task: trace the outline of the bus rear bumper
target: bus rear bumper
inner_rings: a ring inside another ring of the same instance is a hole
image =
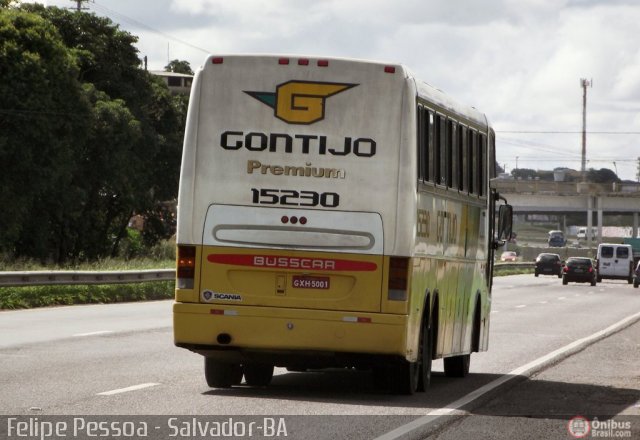
[[[247,306],[228,306],[209,304],[175,303],[173,307],[174,339],[176,345],[207,356],[230,362],[267,362],[281,366],[300,364],[308,367],[343,366],[374,362],[380,359],[398,358],[403,359],[407,356],[406,331],[407,316],[373,313],[328,311]]]

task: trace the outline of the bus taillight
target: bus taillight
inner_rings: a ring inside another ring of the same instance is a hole
[[[390,261],[388,289],[388,300],[406,301],[408,296],[407,294],[408,278],[408,270],[410,258],[406,257],[391,257]]]
[[[196,250],[194,246],[182,246],[178,246],[177,275],[177,288],[184,289],[192,289],[194,286],[195,268]]]

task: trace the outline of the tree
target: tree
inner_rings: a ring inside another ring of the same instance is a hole
[[[65,46],[55,27],[49,22],[36,15],[12,7],[0,12],[0,95],[2,99],[0,106],[0,204],[4,213],[0,216],[0,244],[5,252],[44,259],[58,257],[50,252],[56,241],[54,229],[59,226],[57,221],[63,214],[58,202],[69,185],[74,171],[77,148],[85,142],[90,109],[76,76],[78,71],[76,58]]]
[[[587,171],[587,181],[595,183],[611,183],[615,182],[619,183],[621,181],[615,172],[609,169],[603,168],[597,170],[592,168]]]
[[[171,72],[192,75],[194,74],[188,61],[183,61],[175,59],[175,60],[170,61],[168,65],[164,68],[166,72]]]
[[[134,212],[160,219],[164,215],[158,208],[164,201],[176,198],[185,111],[184,101],[173,98],[161,80],[140,69],[135,47],[136,37],[120,30],[110,20],[93,15],[34,4],[25,4],[17,8],[3,9],[0,15],[0,94],[3,98],[0,110],[0,200],[8,215],[0,216],[0,244],[5,252],[61,262],[71,259],[93,259],[115,254],[119,243],[126,234],[127,223]],[[172,230],[155,227],[154,232],[146,235],[148,243],[171,234]]]

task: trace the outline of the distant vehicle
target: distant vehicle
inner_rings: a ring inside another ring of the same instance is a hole
[[[588,228],[586,227],[579,227],[576,236],[577,239],[586,239],[587,237]],[[597,229],[596,227],[592,227],[592,233],[591,235],[594,239],[597,235]]]
[[[553,231],[549,231],[548,244],[549,247],[561,247],[565,246],[566,242],[563,232],[558,230],[551,230]]]
[[[536,278],[540,274],[551,275],[555,275],[559,278],[562,278],[562,262],[558,254],[548,253],[542,253],[538,255],[535,261],[535,269],[534,273]]]
[[[638,288],[640,285],[640,261],[639,261],[635,269],[634,274],[634,280],[633,282],[634,288]]]
[[[567,285],[570,282],[589,282],[591,286],[595,286],[598,279],[597,271],[593,262],[590,258],[578,257],[572,257],[567,260],[563,269],[562,280],[563,285]]]
[[[598,267],[598,283],[603,279],[626,279],[629,284],[633,283],[633,257],[632,246],[628,244],[613,244],[603,243],[598,245],[597,255]]]
[[[503,262],[516,262],[517,260],[517,253],[513,251],[506,251],[501,254],[500,260]]]

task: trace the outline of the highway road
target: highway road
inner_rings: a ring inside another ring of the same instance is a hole
[[[532,407],[513,396],[513,390],[522,386],[522,380],[512,380],[494,390],[493,385],[549,363],[545,356],[629,318],[629,325],[640,319],[640,291],[623,281],[605,281],[592,288],[588,283],[563,286],[557,277],[519,275],[495,278],[492,309],[490,351],[472,355],[471,374],[465,379],[445,378],[441,361],[434,362],[434,375],[430,391],[412,396],[398,396],[379,393],[373,386],[370,372],[338,370],[295,373],[277,369],[271,386],[266,388],[239,387],[221,390],[209,389],[204,381],[202,357],[173,346],[171,324],[171,301],[109,305],[62,307],[36,310],[0,312],[0,414],[46,417],[50,415],[206,415],[242,417],[283,417],[288,425],[288,438],[424,438],[431,429],[438,429],[438,437],[455,438],[443,426],[457,414],[481,411],[477,409],[511,393],[509,408],[529,418],[546,418],[544,405]],[[620,389],[627,392],[624,402],[614,408],[622,413],[640,415],[640,378],[637,367],[640,363],[640,344],[624,350],[625,362],[620,362],[619,353],[592,354],[589,361],[581,364],[584,377],[589,377],[590,366],[619,371],[616,380],[629,379]],[[605,384],[593,383],[594,390],[606,393]],[[608,337],[595,344],[599,348],[607,345]],[[480,395],[475,401],[468,396],[474,392]],[[558,383],[567,384],[567,372]],[[640,327],[636,323],[623,332]],[[547,371],[560,371],[557,365]]]

